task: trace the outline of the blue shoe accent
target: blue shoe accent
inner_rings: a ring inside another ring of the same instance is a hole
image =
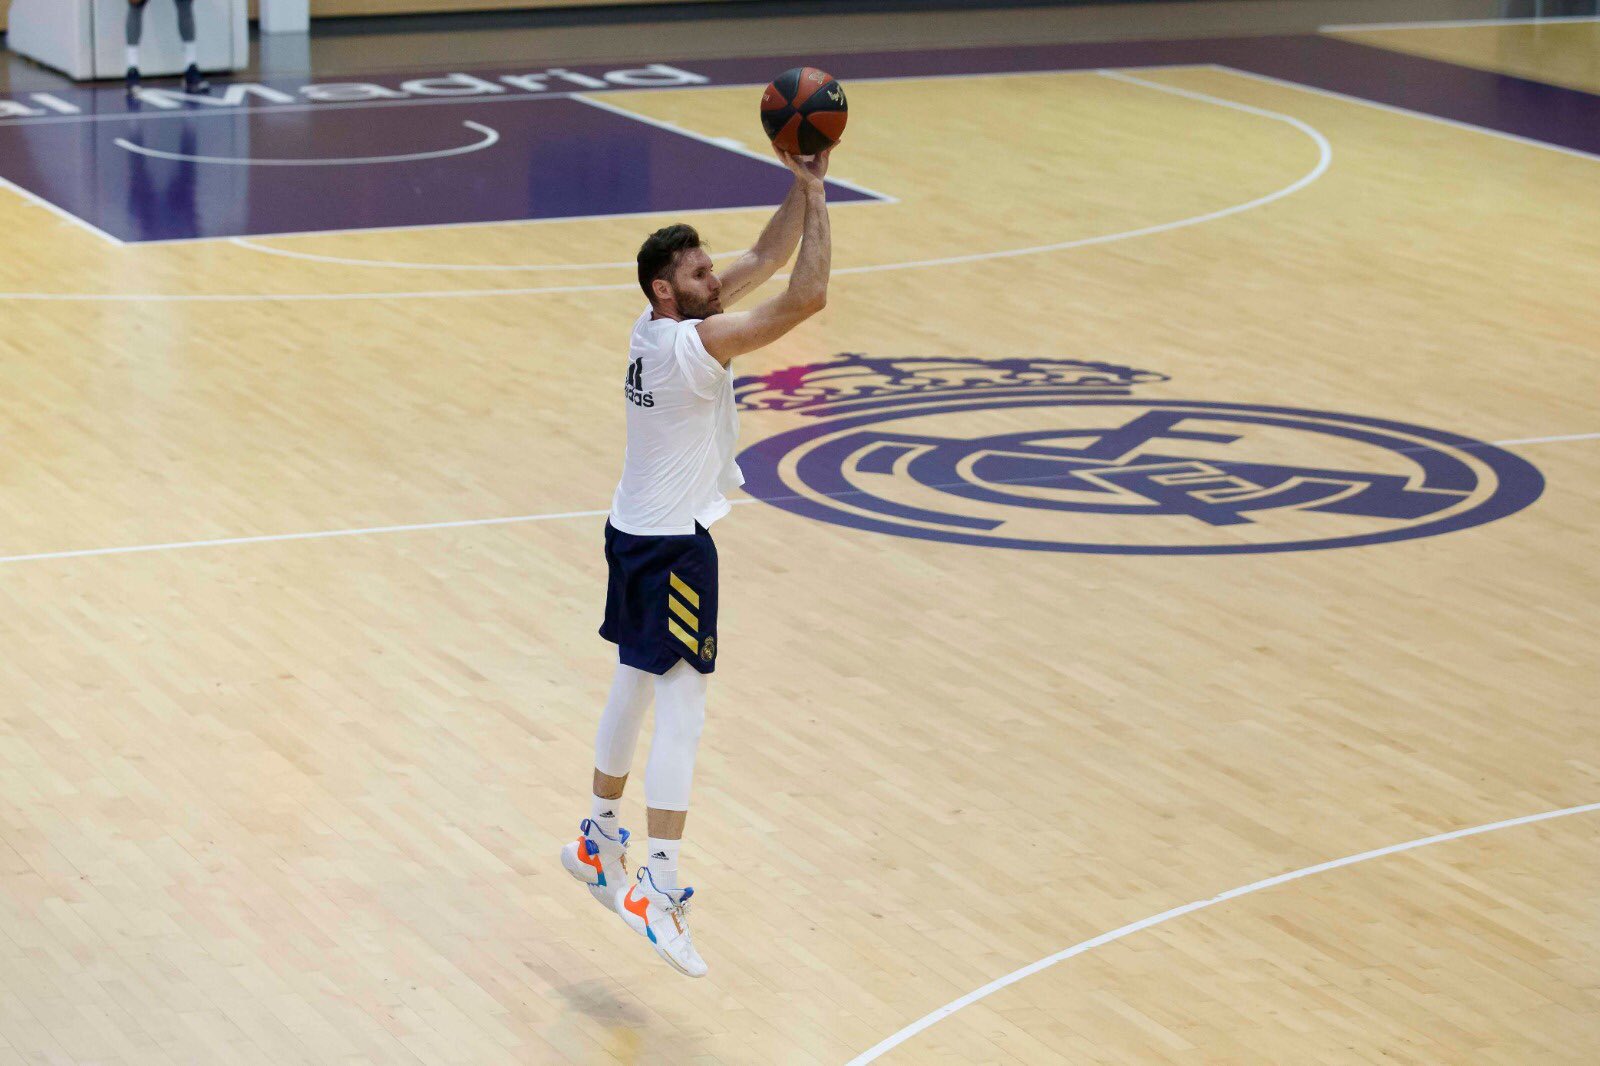
[[[665,895],[671,900],[676,893],[676,903],[681,904],[689,900],[694,895],[694,887],[687,887],[681,890],[674,890],[670,891],[662,889],[656,884],[653,874],[648,865],[639,868],[638,879],[642,880],[648,878],[652,889]]]
[[[592,857],[599,855],[599,848],[595,838],[612,839],[591,818],[585,818],[580,823],[581,840],[587,856]],[[602,867],[598,874],[598,880],[593,887],[600,888],[609,887],[609,883]],[[619,828],[620,847],[626,847],[630,834],[628,830]]]
[[[608,840],[612,839],[604,830],[595,823],[593,819],[585,818],[580,822],[580,830],[585,837],[599,837]],[[619,827],[617,843],[625,848],[631,835],[629,830]]]
[[[657,939],[652,929],[647,925],[646,930],[646,934],[650,942],[653,944],[657,943]]]

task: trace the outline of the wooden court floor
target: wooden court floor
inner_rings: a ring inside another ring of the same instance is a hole
[[[1600,161],[1207,66],[852,84],[852,123],[834,172],[898,200],[835,209],[836,276],[826,312],[739,369],[756,375],[849,352],[904,359],[1086,359],[1156,372],[1139,397],[1340,412],[1497,442],[1543,475],[1543,495],[1516,514],[1449,533],[1346,548],[1216,555],[1017,550],[871,532],[750,500],[718,527],[725,616],[684,859],[708,978],[684,981],[568,880],[555,855],[585,811],[592,730],[609,673],[599,532],[621,458],[623,345],[640,301],[625,263],[655,217],[115,248],[0,189],[0,427],[5,443],[0,513],[0,1063],[1591,1063],[1600,1058],[1600,368]],[[610,104],[711,137],[758,137],[749,89],[612,94]],[[751,240],[763,211],[695,216],[719,252]],[[951,434],[1033,431],[1039,418],[1023,408],[957,418]],[[747,444],[808,424],[794,411],[745,413]],[[1117,525],[1128,545],[1161,538],[1187,519]]]

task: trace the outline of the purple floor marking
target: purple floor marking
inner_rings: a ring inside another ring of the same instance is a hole
[[[847,83],[852,78],[903,77],[1176,65],[1219,64],[1579,151],[1600,155],[1600,96],[1571,89],[1321,36],[1295,36],[1181,41],[1148,41],[969,49],[939,53],[881,53],[819,56],[809,60]],[[724,82],[744,81],[778,61],[727,60],[693,63],[694,71]]]
[[[0,175],[122,240],[136,241],[764,206],[778,203],[790,179],[776,167],[696,139],[566,99],[565,93],[762,83],[795,60],[742,58],[618,70],[601,67],[430,76],[384,75],[369,83],[232,85],[204,104],[186,103],[176,93],[131,110],[119,88],[86,88],[53,94],[77,115],[32,94],[0,99]],[[1320,36],[1189,41],[1144,41],[911,52],[818,55],[807,59],[844,80],[1213,63],[1600,156],[1600,96]],[[118,136],[154,150],[190,155],[292,159],[410,154],[461,147],[481,138],[466,120],[499,130],[501,143],[480,152],[418,162],[317,167],[245,167],[141,158],[114,144]],[[837,186],[829,194],[838,201],[875,199],[866,193]],[[757,142],[755,97],[751,97],[751,141]]]
[[[1325,37],[1270,38],[1275,46],[1269,50],[1241,48],[1245,42],[1232,42],[1233,54],[1214,61],[1245,70],[1585,153],[1600,156],[1600,95]]]
[[[131,120],[0,129],[0,174],[126,242],[761,206],[780,202],[792,181],[787,172],[773,165],[566,98],[494,108],[462,103],[424,108],[274,112],[269,110],[149,122]],[[430,160],[344,166],[268,167],[181,162],[135,154],[115,143],[119,138],[149,150],[192,156],[268,159],[347,158],[409,154],[468,146],[486,138],[463,123],[470,120],[498,131],[499,143],[478,152]],[[829,193],[837,202],[872,198],[846,188]]]

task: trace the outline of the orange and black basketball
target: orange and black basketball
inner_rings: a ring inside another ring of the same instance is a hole
[[[841,138],[847,119],[847,103],[843,89],[831,75],[812,67],[798,67],[781,73],[764,91],[761,102],[761,118],[764,129],[776,148],[797,156],[810,156],[829,148]]]

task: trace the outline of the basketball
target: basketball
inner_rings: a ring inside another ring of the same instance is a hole
[[[811,156],[829,148],[840,140],[846,124],[848,111],[844,90],[831,75],[812,67],[798,67],[783,72],[766,87],[761,100],[761,121],[768,137],[776,148],[796,156]]]

